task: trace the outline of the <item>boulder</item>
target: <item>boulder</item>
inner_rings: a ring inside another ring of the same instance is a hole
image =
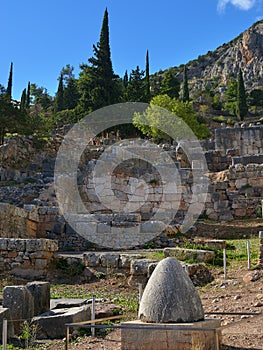
[[[174,258],[169,257],[160,261],[151,276],[147,284],[141,299],[139,310],[139,319],[144,322],[161,323],[195,322],[204,319],[204,312],[200,298],[191,280],[179,262]]]

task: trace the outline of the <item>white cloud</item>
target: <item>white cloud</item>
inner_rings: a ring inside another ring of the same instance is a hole
[[[224,11],[227,4],[229,3],[238,8],[242,10],[248,10],[252,8],[255,5],[256,1],[257,0],[219,0],[218,3],[218,9],[221,13],[222,12]]]

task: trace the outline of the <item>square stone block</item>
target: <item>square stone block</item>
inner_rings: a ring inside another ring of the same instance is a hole
[[[126,326],[128,327],[121,330],[121,350],[152,350],[156,349],[161,350],[214,350],[218,349],[221,342],[221,335],[220,331],[216,332],[216,329],[220,327],[220,320],[214,319],[205,319],[207,320],[190,323],[176,323],[167,324],[145,323],[139,320],[122,323],[122,326]]]

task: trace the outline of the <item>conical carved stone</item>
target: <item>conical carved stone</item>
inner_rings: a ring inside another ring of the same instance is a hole
[[[198,321],[204,319],[204,312],[200,298],[191,280],[177,259],[168,257],[160,261],[151,276],[147,284],[141,299],[139,310],[139,319],[145,322],[160,323],[188,323]]]

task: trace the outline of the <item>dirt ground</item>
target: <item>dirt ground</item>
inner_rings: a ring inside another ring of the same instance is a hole
[[[215,269],[213,272],[215,280],[207,286],[198,288],[201,298],[207,318],[221,318],[221,326],[227,326],[222,331],[222,341],[221,350],[234,350],[263,349],[263,274],[263,270],[252,270],[248,271],[245,262],[240,262],[229,272],[225,280],[221,269]],[[121,350],[120,335],[120,329],[110,332],[106,337],[94,337],[88,336],[76,339],[70,343],[69,350]],[[118,292],[118,286],[113,279],[102,280],[94,285],[85,284],[80,287],[90,293],[90,288],[114,288],[116,293],[127,293],[128,289],[123,280],[121,289]],[[61,340],[52,342],[52,343],[39,348],[49,350],[60,350],[65,349],[65,342]],[[240,313],[240,315],[226,315],[231,312],[234,313]],[[249,313],[262,313],[261,315],[249,315]],[[209,314],[213,312],[225,314]],[[246,275],[246,281],[243,280]],[[135,313],[134,318],[137,318]]]

